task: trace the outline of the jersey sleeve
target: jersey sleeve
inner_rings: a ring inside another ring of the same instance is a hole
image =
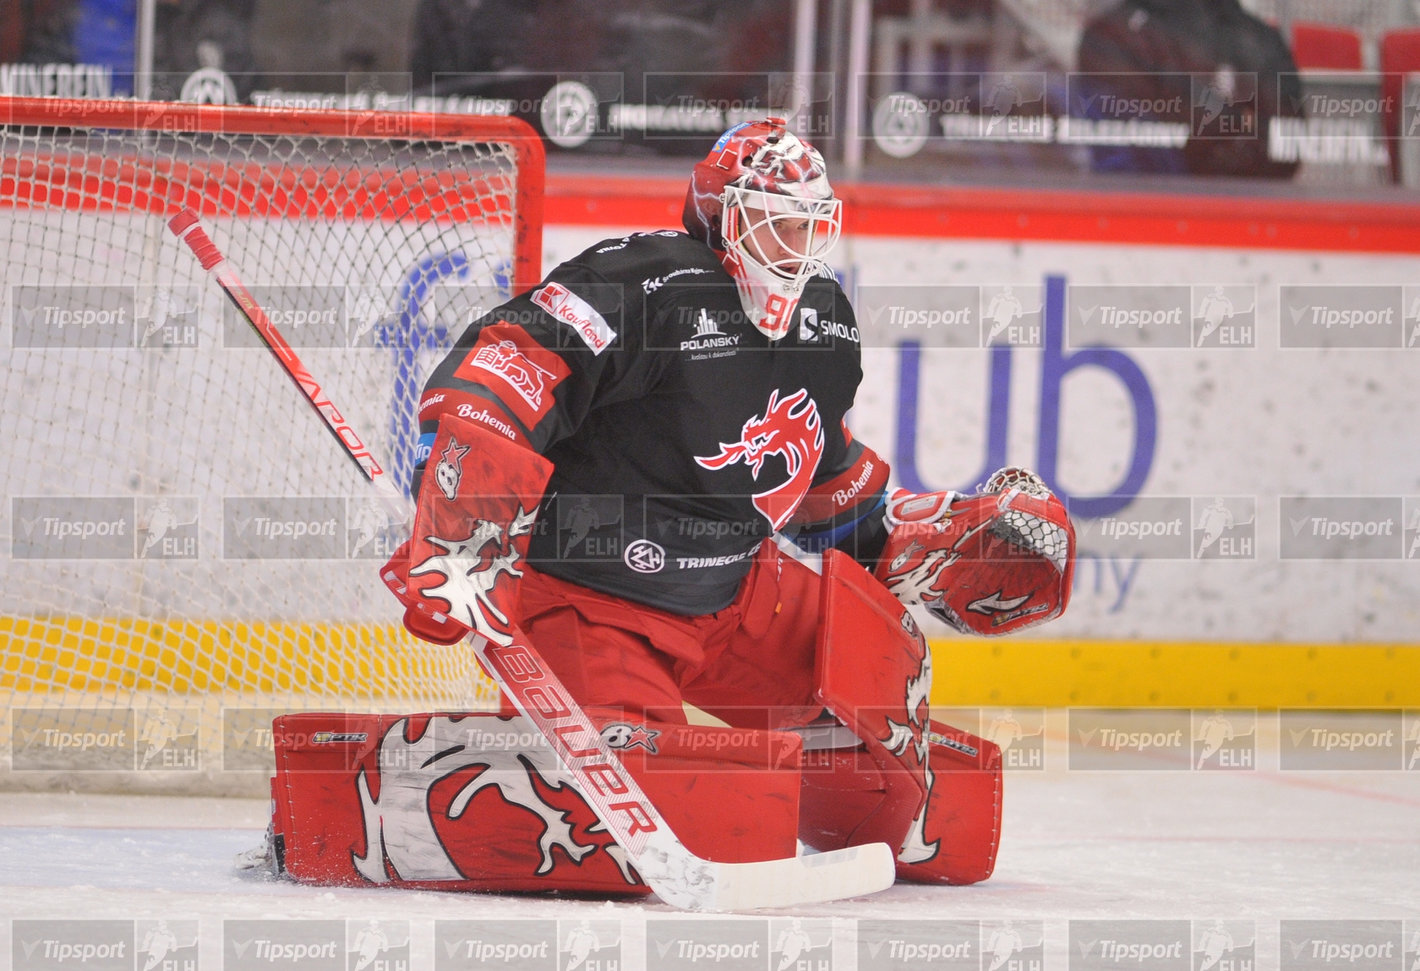
[[[537,287],[502,304],[471,324],[430,376],[419,404],[420,438],[412,491],[417,494],[423,466],[443,414],[456,414],[540,453],[576,430],[595,406],[652,384],[657,360],[644,352],[641,291],[617,281],[610,268],[581,258],[559,266]]]
[[[834,441],[826,444],[825,456],[814,482],[791,520],[794,543],[811,552],[821,552],[829,547],[841,549],[866,565],[875,560],[887,536],[882,514],[890,469],[887,462],[870,448],[853,438],[843,424]]]

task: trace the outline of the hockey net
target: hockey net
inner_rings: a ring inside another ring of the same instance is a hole
[[[403,537],[299,393],[164,221],[186,205],[194,209],[312,374],[401,484],[415,460],[418,397],[425,375],[470,319],[540,275],[543,153],[533,130],[513,119],[0,98],[0,259],[4,262],[3,411],[6,444],[0,596],[0,786],[260,793],[269,767],[271,716],[289,710],[454,710],[488,707],[494,693],[464,646],[437,648],[407,636],[376,572]]]

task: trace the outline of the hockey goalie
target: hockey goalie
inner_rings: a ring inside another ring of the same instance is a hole
[[[494,644],[527,643],[559,679],[688,848],[711,861],[741,862],[793,856],[799,844],[822,851],[882,841],[895,850],[899,879],[958,884],[985,880],[994,868],[1002,805],[999,751],[989,742],[930,719],[931,658],[910,606],[970,635],[1004,635],[1060,616],[1071,591],[1075,535],[1063,505],[1032,472],[1004,468],[974,495],[889,493],[889,466],[844,425],[862,376],[854,311],[825,263],[841,231],[841,211],[819,153],[773,118],[732,127],[694,168],[684,205],[684,232],[646,232],[600,242],[469,326],[429,379],[422,397],[413,535],[381,571],[413,634],[447,645],[475,636]],[[372,716],[305,714],[279,719],[274,828],[283,868],[299,880],[490,890],[644,894],[647,886],[532,724],[506,705],[502,712]]]

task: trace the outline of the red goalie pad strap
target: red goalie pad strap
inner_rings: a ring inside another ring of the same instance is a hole
[[[436,643],[455,643],[474,628],[494,643],[509,643],[518,581],[538,506],[552,466],[546,459],[456,415],[443,415],[420,487],[410,541],[404,543],[381,571],[381,578],[406,608],[404,623],[412,634]]]
[[[893,847],[901,846],[926,797],[926,732],[930,683],[930,660],[924,639],[907,609],[846,554],[831,549],[823,555],[821,611],[823,619],[818,636],[816,664],[817,696],[863,743],[865,752],[881,771],[884,796],[875,806],[868,807],[843,846],[883,840]]]
[[[1000,751],[993,743],[934,721],[928,733],[931,786],[924,810],[914,822],[898,853],[898,877],[916,882],[967,884],[988,879],[994,868],[1000,834],[1002,779]],[[826,850],[850,844],[862,819],[891,797],[880,764],[862,747],[813,750],[805,753],[801,802],[800,836],[807,844]]]
[[[888,504],[889,519],[894,524],[873,574],[905,604],[919,604],[960,632],[987,635],[1006,634],[1056,618],[1065,611],[1072,588],[1076,535],[1063,505],[1055,496],[1006,488],[963,498],[952,493],[894,494]]]
[[[525,719],[482,714],[373,715],[308,713],[278,717],[275,722],[276,756],[274,831],[280,841],[284,870],[300,881],[324,885],[365,885],[484,891],[559,891],[640,895],[649,892],[583,799],[540,734]],[[798,808],[800,742],[793,734],[617,720],[595,717],[604,737],[692,852],[716,861],[741,862],[794,856]]]

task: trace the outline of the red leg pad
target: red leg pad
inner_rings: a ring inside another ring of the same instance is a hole
[[[987,879],[993,871],[1000,835],[1002,779],[1000,749],[993,743],[934,721],[928,731],[932,786],[920,827],[914,826],[898,854],[898,878],[915,882],[969,884]],[[863,842],[855,836],[862,823],[892,799],[882,764],[861,747],[816,750],[805,752],[801,804],[800,836],[808,845],[829,849]]]
[[[299,881],[325,885],[378,885],[452,890],[507,891],[564,891],[603,894],[644,894],[648,891],[563,772],[543,738],[525,720],[488,714],[403,716],[311,713],[279,717],[275,723],[277,773],[273,783],[275,833],[284,870]],[[741,862],[794,855],[799,792],[800,741],[792,734],[599,719],[604,736],[691,851],[719,862]]]

